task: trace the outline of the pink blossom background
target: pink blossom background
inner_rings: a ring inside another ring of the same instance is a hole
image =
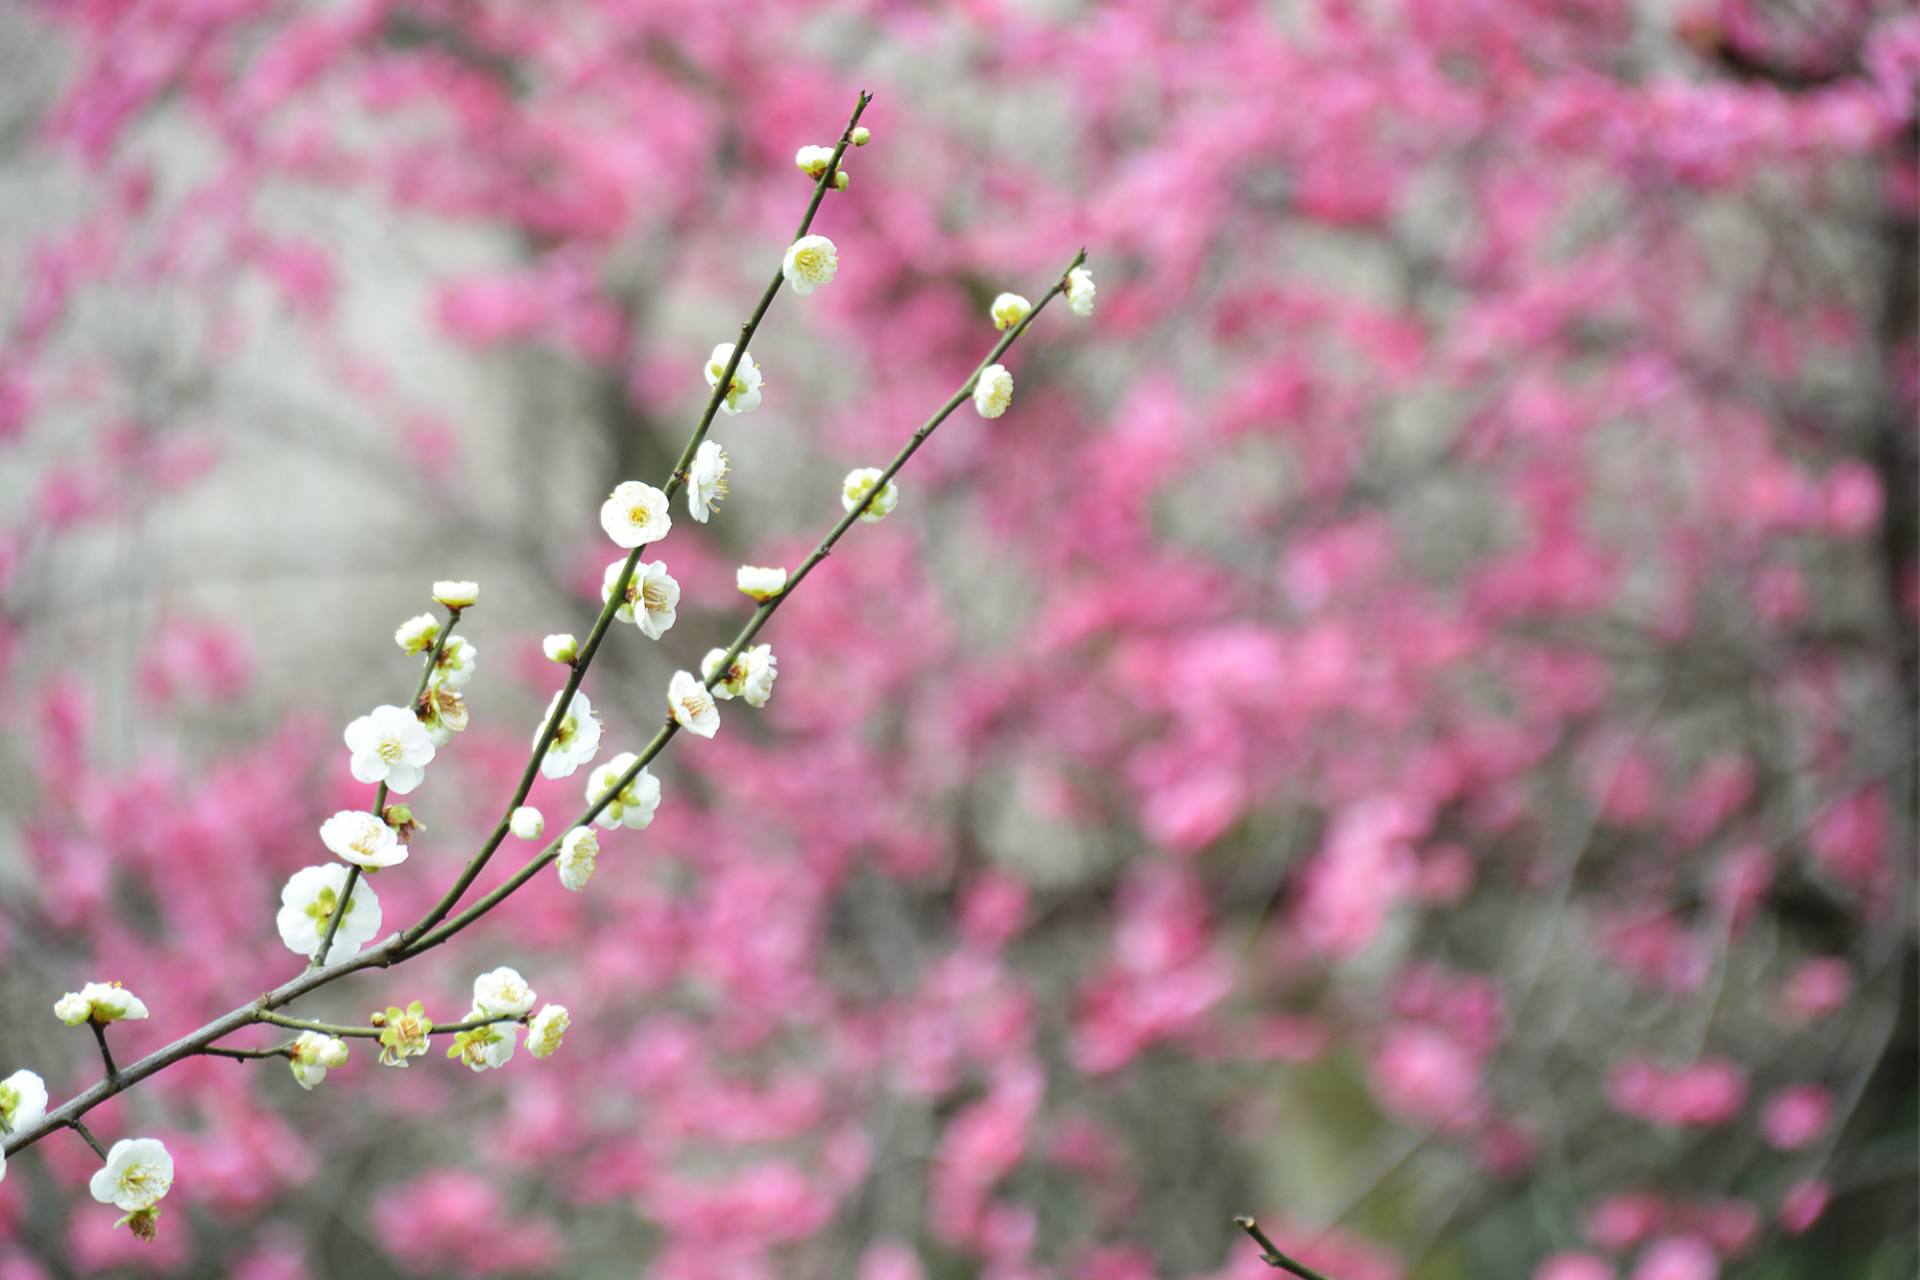
[[[387,637],[436,577],[479,577],[473,719],[411,800],[428,830],[378,886],[390,925],[423,911],[497,817],[556,678],[539,636],[589,628],[608,550],[593,513],[613,480],[664,477],[705,397],[700,360],[737,330],[807,199],[792,150],[831,140],[864,87],[874,136],[815,226],[840,244],[840,276],[813,298],[780,297],[755,343],[768,403],[718,427],[738,474],[722,515],[661,545],[687,595],[659,645],[618,628],[586,683],[617,751],[650,733],[660,687],[743,620],[731,566],[795,562],[835,517],[838,476],[886,457],[991,346],[985,304],[1003,288],[1036,296],[1084,244],[1100,285],[1090,321],[1051,308],[1010,358],[1018,393],[1005,419],[956,415],[906,472],[899,512],[852,535],[770,627],[782,674],[771,706],[670,751],[655,826],[610,835],[589,893],[541,878],[452,947],[335,985],[294,1012],[347,1019],[416,997],[451,1021],[475,972],[510,962],[576,1019],[559,1055],[475,1077],[437,1055],[401,1074],[364,1050],[310,1095],[279,1064],[189,1060],[90,1117],[101,1138],[163,1136],[180,1166],[156,1244],[140,1245],[84,1193],[94,1156],[68,1133],[13,1158],[0,1194],[0,1280],[125,1273],[233,1277],[648,1275],[674,1280],[1251,1280],[1271,1273],[1229,1219],[1246,1212],[1335,1280],[1905,1276],[1916,1269],[1915,784],[1915,91],[1920,19],[1903,4],[1583,0],[955,5],[62,0],[0,12],[0,1070],[34,1067],[63,1099],[98,1075],[91,1043],[49,1016],[61,991],[120,977],[154,1009],[111,1033],[123,1059],[151,1050],[295,972],[270,919],[286,875],[321,858],[319,820],[369,798],[348,776],[339,728],[415,679]],[[551,822],[580,808],[582,775],[535,790]]]

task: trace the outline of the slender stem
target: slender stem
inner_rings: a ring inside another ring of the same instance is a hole
[[[1066,275],[1086,260],[1083,248],[1022,321],[1007,331],[951,397],[921,425],[883,471],[866,500],[845,513],[788,580],[782,592],[760,604],[737,635],[705,684],[710,690],[781,605],[833,547],[940,424],[968,399],[981,372],[999,359],[1054,297],[1064,292]],[[412,931],[402,939],[402,956],[412,956],[445,942],[502,903],[555,858],[566,831],[561,832],[512,876],[451,920],[427,931]],[[589,824],[662,751],[679,729],[677,722],[668,719],[622,775],[567,828]]]
[[[103,1061],[107,1077],[112,1080],[118,1073],[107,1040],[105,1026],[97,1020],[90,1019],[88,1024],[94,1035]]]
[[[1262,1261],[1270,1267],[1283,1270],[1303,1280],[1332,1280],[1328,1276],[1293,1259],[1279,1249],[1251,1216],[1236,1216],[1233,1222],[1250,1236],[1263,1251]]]
[[[64,1122],[83,1139],[104,1162],[108,1159],[107,1151],[83,1122],[76,1118]]]
[[[509,832],[511,813],[525,802],[541,764],[626,594],[631,578],[647,547],[632,549],[607,596],[536,741],[523,774],[493,831],[440,900],[415,924],[401,934],[404,946],[420,938],[448,915],[493,856]],[[685,482],[688,470],[726,396],[735,373],[763,319],[784,282],[784,262],[774,273],[740,332],[732,352],[689,439],[661,488],[669,503]],[[838,164],[872,95],[863,90],[832,154],[831,160],[816,182],[813,193],[792,240],[796,241],[807,235],[827,190],[831,187]]]
[[[276,1047],[253,1049],[239,1049],[215,1046],[206,1047],[197,1051],[199,1055],[220,1057],[243,1061],[277,1058],[290,1058],[292,1050],[290,1044]]]
[[[362,872],[360,865],[351,864],[336,909],[329,918],[318,948],[310,960],[310,967],[319,968],[328,954],[343,920],[348,913],[353,893]],[[448,621],[440,629],[427,656],[409,708],[417,712],[453,631],[460,619],[462,610],[448,605]],[[383,820],[389,790],[388,783],[383,780],[378,784],[371,812]]]
[[[339,1037],[378,1038],[382,1033],[382,1028],[368,1025],[345,1025],[299,1019],[263,1010],[256,1021],[295,1030],[308,1031]],[[448,1025],[435,1025],[433,1034],[463,1032],[501,1023],[525,1023],[529,1015],[495,1015]]]

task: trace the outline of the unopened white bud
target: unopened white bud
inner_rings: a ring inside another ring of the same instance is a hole
[[[510,815],[509,824],[512,834],[521,840],[531,840],[538,839],[544,831],[544,817],[536,807],[522,805],[514,809]]]
[[[570,633],[549,634],[543,641],[542,650],[548,660],[563,664],[571,664],[577,656],[578,650],[576,637]]]
[[[466,581],[440,580],[433,584],[432,597],[436,602],[450,609],[457,610],[472,606],[477,602],[480,587],[476,582]]]

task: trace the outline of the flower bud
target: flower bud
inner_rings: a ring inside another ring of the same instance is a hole
[[[997,330],[1004,331],[1020,323],[1031,311],[1031,303],[1023,296],[1012,293],[1001,293],[994,300],[990,308],[990,315]]]
[[[856,126],[852,131],[850,137],[851,144],[856,147],[863,147],[870,141],[871,135],[870,130],[865,126]]]
[[[801,172],[817,180],[833,160],[833,149],[828,147],[809,145],[799,148],[795,155],[795,165]]]
[[[546,658],[553,662],[571,665],[577,656],[578,651],[576,637],[569,633],[550,634],[543,640],[542,649]]]
[[[395,632],[395,642],[405,653],[412,654],[425,653],[432,648],[439,634],[440,621],[431,614],[421,614],[407,620]]]
[[[536,807],[522,805],[514,809],[509,817],[509,826],[513,835],[522,840],[531,840],[538,839],[544,831],[544,817]]]
[[[850,184],[850,174],[843,168],[836,168],[833,177],[833,186],[836,191],[846,191]]]
[[[439,604],[456,611],[472,606],[477,602],[479,586],[476,582],[466,581],[440,580],[433,583],[432,598]]]
[[[415,833],[425,830],[424,825],[415,818],[409,806],[403,805],[390,805],[385,808],[382,815],[389,827],[393,829],[398,840],[403,844],[409,843]]]

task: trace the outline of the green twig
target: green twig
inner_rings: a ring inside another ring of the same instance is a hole
[[[1232,1220],[1264,1251],[1261,1260],[1270,1267],[1283,1270],[1303,1280],[1332,1280],[1328,1276],[1293,1259],[1280,1250],[1251,1216],[1237,1216]]]

